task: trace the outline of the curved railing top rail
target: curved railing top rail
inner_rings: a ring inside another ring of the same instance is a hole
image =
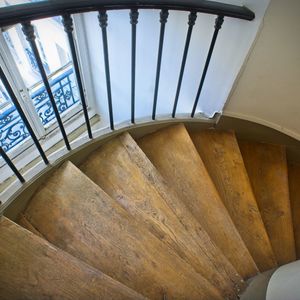
[[[6,26],[48,17],[69,13],[69,14],[86,12],[91,11],[95,11],[101,9],[109,10],[118,9],[128,9],[137,8],[152,9],[150,8],[177,10],[188,11],[192,11],[218,15],[252,21],[255,17],[254,12],[244,6],[240,6],[204,0],[141,0],[137,1],[131,0],[74,0],[72,1],[54,0],[38,2],[5,7],[0,9],[0,26]]]

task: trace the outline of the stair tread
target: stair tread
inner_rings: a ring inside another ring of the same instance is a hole
[[[290,164],[289,163],[288,168],[289,189],[290,195],[291,207],[293,223],[293,227],[295,242],[296,251],[297,259],[299,259],[300,257],[300,217],[299,219],[300,213],[300,165],[294,164]]]
[[[234,132],[230,132],[211,130],[191,133],[192,139],[210,175],[213,180],[220,195],[234,223],[260,271],[264,271],[273,268],[277,265],[273,250],[258,208],[256,201],[244,164]]]
[[[166,183],[130,135],[126,133],[109,142],[94,152],[82,166],[81,170],[103,189],[109,195],[118,202],[142,224],[146,225],[151,232],[175,251],[194,267],[196,271],[206,278],[227,297],[231,297],[238,292],[234,292],[235,287],[243,288],[242,279],[217,247],[212,242],[207,234],[189,211]]]
[[[138,292],[152,299],[160,299],[165,292],[171,299],[221,299],[221,297],[211,285],[173,252],[136,221],[116,202],[72,164],[68,162],[59,168],[47,181],[34,196],[24,214],[27,219],[45,238],[58,247],[81,259],[90,265],[100,270]]]
[[[193,214],[199,222],[239,273],[244,278],[249,278],[257,273],[257,268],[249,252],[236,229],[224,205],[221,200],[211,179],[189,135],[184,126],[180,124],[163,129],[144,137],[138,141],[139,145],[169,184],[173,186],[180,198]]]
[[[1,299],[91,299],[147,299],[125,286],[63,251],[54,247],[45,240],[26,230],[2,216],[0,223],[0,234],[1,238],[0,249],[0,283]]]
[[[37,235],[40,237],[45,239],[45,237],[35,228],[34,227],[26,218],[23,214],[20,214],[19,218],[18,219],[17,223],[28,230]]]
[[[240,148],[248,174],[260,211],[263,220],[270,239],[277,262],[281,265],[296,260],[295,249],[295,245],[290,204],[289,194],[287,165],[285,149],[283,146],[252,142],[240,142]]]

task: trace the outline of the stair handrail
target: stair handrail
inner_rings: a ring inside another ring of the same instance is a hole
[[[4,7],[0,9],[0,27],[12,25],[17,23],[21,23],[68,13],[69,14],[80,13],[92,11],[96,11],[100,9],[111,10],[118,9],[132,9],[136,8],[149,9],[161,9],[187,11],[192,11],[216,15],[221,15],[225,17],[237,18],[252,21],[255,17],[255,13],[246,7],[218,2],[203,0],[141,0],[137,1],[131,0],[76,0],[69,1],[59,0],[51,0],[49,1],[45,1],[28,3]]]

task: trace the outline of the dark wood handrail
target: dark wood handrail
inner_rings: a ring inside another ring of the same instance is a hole
[[[118,9],[132,9],[136,8],[153,9],[164,9],[199,12],[227,17],[237,18],[247,20],[252,20],[255,18],[255,14],[249,9],[243,6],[239,6],[204,0],[140,0],[138,1],[130,0],[65,0],[51,0],[47,1],[37,2],[4,7],[0,9],[0,26],[2,27],[28,21],[65,14],[67,13],[71,14],[91,11],[95,11],[101,9],[109,10]]]

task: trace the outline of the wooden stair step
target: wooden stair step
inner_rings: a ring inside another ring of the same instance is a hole
[[[270,241],[260,214],[256,201],[236,138],[234,133],[230,132],[211,130],[191,133],[192,139],[221,197],[234,223],[260,271],[264,271],[273,268],[277,265]]]
[[[244,161],[262,218],[268,233],[278,264],[280,265],[288,263],[296,259],[295,248],[289,193],[288,172],[287,167],[286,154],[284,146],[272,145],[263,143],[249,142],[240,142],[240,148]]]
[[[1,238],[0,249],[0,298],[5,299],[73,299],[112,299],[116,300],[133,299],[147,299],[120,283],[116,281],[65,252],[53,246],[43,239],[28,231],[4,217],[0,218],[0,234]]]
[[[258,270],[248,250],[243,242],[218,194],[214,185],[184,125],[180,124],[159,131],[144,137],[138,141],[139,145],[168,183],[174,187],[180,198],[223,253],[228,259],[238,272],[244,279],[248,278],[256,274]]]
[[[154,235],[165,243],[192,266],[197,272],[207,279],[222,293],[223,297],[233,298],[244,286],[242,279],[226,258],[211,240],[207,234],[189,211],[166,183],[146,156],[129,134],[125,133],[109,142],[91,154],[87,161],[81,166],[81,170],[130,213],[141,224],[145,224]]]
[[[46,238],[37,230],[37,229],[33,227],[33,225],[29,222],[28,221],[25,216],[21,213],[18,220],[18,224],[35,234],[44,239]]]
[[[300,257],[300,202],[300,165],[294,164],[289,164],[288,167],[288,172],[289,190],[291,206],[292,215],[293,223],[293,227],[295,242],[296,251],[297,259],[299,259]]]
[[[24,214],[27,221],[49,241],[58,247],[66,251],[85,262],[145,296],[151,299],[161,299],[164,293],[172,299],[223,299],[217,291],[207,280],[197,273],[185,262],[141,225],[134,220],[121,206],[73,165],[69,161],[59,168],[44,184],[34,196]]]

